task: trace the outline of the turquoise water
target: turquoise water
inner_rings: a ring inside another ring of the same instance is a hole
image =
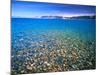
[[[23,31],[21,32],[30,31],[39,31],[37,32],[42,31],[48,31],[52,30],[50,31],[55,30],[66,32],[70,32],[75,33],[80,35],[78,36],[82,36],[87,39],[95,39],[95,35],[96,31],[95,28],[96,30],[95,21],[94,19],[84,19],[78,20],[80,19],[76,20],[78,19],[74,20],[69,20],[55,19],[26,19],[20,18],[22,19],[18,18],[13,18],[12,21],[12,33],[18,32],[16,33]],[[71,34],[72,36],[74,35],[72,34]]]
[[[38,19],[20,18],[12,18],[12,26],[11,24],[12,30],[12,38],[11,42],[12,44],[11,48],[12,54],[12,65],[11,63],[12,72],[19,73],[28,73],[47,72],[53,72],[56,70],[52,68],[49,70],[47,67],[45,71],[45,65],[48,61],[49,66],[52,65],[52,66],[55,65],[59,66],[56,71],[80,70],[89,69],[94,69],[95,67],[95,52],[96,30],[96,26],[95,19],[70,19],[66,20],[62,19]],[[31,67],[29,68],[29,65],[27,69],[28,62],[31,62],[31,64],[35,63],[35,70]],[[56,56],[52,57],[54,54],[51,53],[55,52]],[[43,56],[47,57],[47,59],[45,58],[44,57],[45,61],[41,58],[43,58]],[[52,61],[52,60],[56,62],[54,64]],[[60,51],[64,51],[65,52],[60,52]],[[37,60],[38,61],[32,61],[35,60]],[[65,65],[67,65],[66,66],[62,66]],[[33,69],[31,70],[30,70],[31,68]],[[33,60],[32,59],[30,58],[33,58]],[[38,59],[39,58],[40,58],[42,59]],[[36,68],[39,67],[41,68]],[[26,64],[26,68],[25,66]],[[67,66],[67,68],[65,67]],[[64,61],[66,62],[63,62]]]

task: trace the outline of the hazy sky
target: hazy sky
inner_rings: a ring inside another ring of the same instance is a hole
[[[95,6],[88,6],[84,5],[86,6],[80,5],[75,5],[61,4],[56,4],[52,3],[54,4],[47,3],[33,2],[24,2],[20,1],[12,0],[12,17],[28,17],[29,18],[43,16],[66,16],[67,17],[72,16],[87,15],[94,15],[96,13],[95,10]]]

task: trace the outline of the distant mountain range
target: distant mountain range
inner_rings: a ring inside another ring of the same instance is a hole
[[[57,16],[42,16],[39,18],[46,19],[96,19],[96,15],[91,15],[93,16],[79,16],[69,17]]]
[[[94,15],[92,16],[82,16],[72,17],[69,19],[96,19],[96,16]]]

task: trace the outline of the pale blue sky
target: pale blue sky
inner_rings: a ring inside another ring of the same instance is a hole
[[[65,4],[56,4],[52,3],[51,5],[51,3],[47,3],[33,2],[26,2],[20,1],[12,0],[12,17],[28,17],[29,18],[41,16],[67,16],[65,17],[69,16],[67,17],[71,16],[75,16],[86,15],[95,15],[96,13],[96,7],[94,6],[81,5],[77,5]]]

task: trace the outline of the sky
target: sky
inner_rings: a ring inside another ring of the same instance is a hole
[[[11,7],[12,11],[12,17],[18,17],[27,18],[31,18],[45,16],[60,16],[67,17],[78,16],[91,15],[95,15],[96,13],[96,7],[94,6],[82,5],[78,5],[64,4],[49,3],[34,2],[19,1],[13,0],[12,0],[12,9]]]

